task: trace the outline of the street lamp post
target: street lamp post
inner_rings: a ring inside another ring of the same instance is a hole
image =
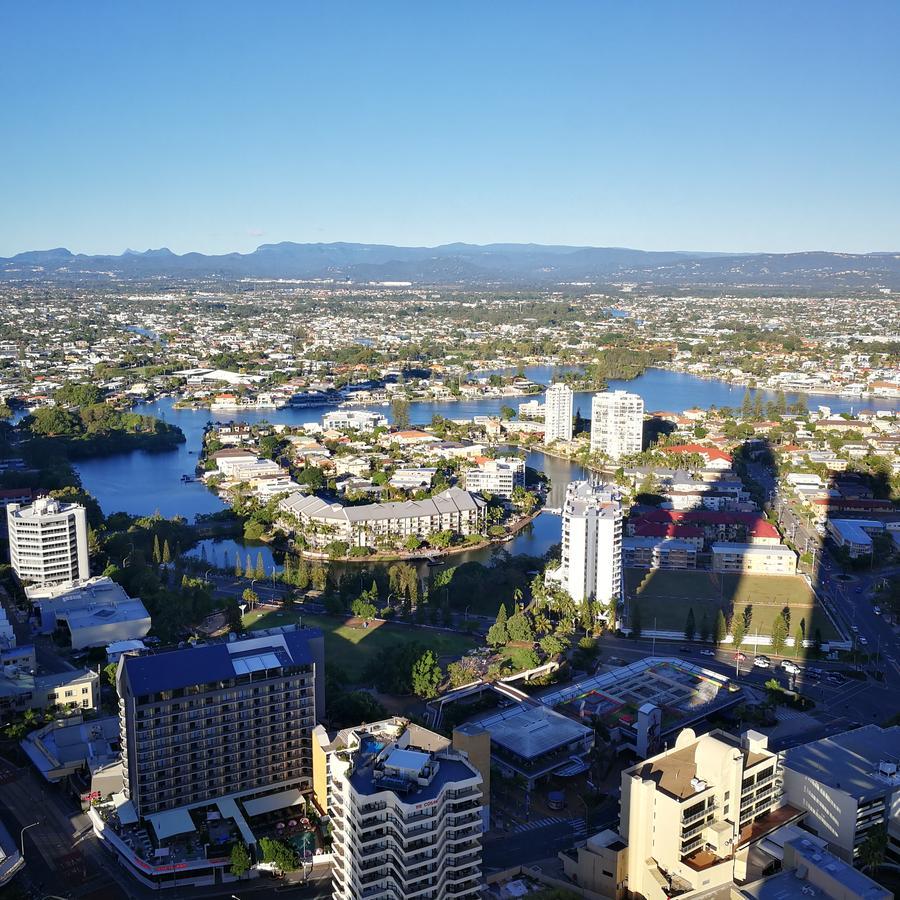
[[[20,850],[21,856],[23,860],[25,859],[24,836],[25,831],[39,824],[40,824],[39,820],[25,826],[21,829],[20,836]]]

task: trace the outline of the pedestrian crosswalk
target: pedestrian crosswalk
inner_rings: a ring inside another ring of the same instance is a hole
[[[582,835],[586,833],[586,827],[584,819],[580,818],[568,819],[560,817],[549,816],[515,826],[511,831],[513,833],[519,833],[526,832],[554,825],[561,825],[565,824],[570,826],[573,832]]]

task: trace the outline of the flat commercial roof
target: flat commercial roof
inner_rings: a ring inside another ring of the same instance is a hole
[[[784,753],[784,767],[858,798],[900,788],[900,775],[890,779],[877,773],[879,762],[897,762],[900,748],[900,726],[882,728],[876,725],[867,725],[860,728],[789,749]]]
[[[591,729],[545,706],[513,707],[514,715],[492,717],[478,723],[490,732],[492,742],[525,759],[535,759],[561,746],[581,739],[591,733]]]

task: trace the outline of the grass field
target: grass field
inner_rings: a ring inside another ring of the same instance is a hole
[[[302,614],[301,610],[264,610],[248,613],[243,620],[245,628],[249,630],[275,627],[300,621],[303,626],[319,628],[324,632],[326,668],[333,667],[344,673],[350,683],[359,681],[367,664],[381,649],[395,647],[414,641],[433,650],[443,666],[478,645],[478,641],[464,635],[420,627],[400,625],[384,622],[371,622],[367,629],[357,620],[346,620],[336,617]]]
[[[823,641],[839,637],[834,627],[803,578],[799,576],[723,575],[713,572],[627,569],[625,573],[627,597],[636,599],[640,606],[643,629],[652,629],[655,623],[659,630],[682,632],[690,608],[694,609],[695,621],[698,628],[705,612],[711,628],[720,607],[728,620],[735,614],[742,616],[748,606],[752,608],[751,635],[758,627],[760,635],[770,635],[773,621],[786,606],[790,611],[790,637],[803,622],[806,637],[813,640],[817,628]]]

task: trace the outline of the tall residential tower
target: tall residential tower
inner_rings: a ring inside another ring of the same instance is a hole
[[[556,576],[563,587],[577,603],[593,598],[605,604],[614,598],[619,601],[622,591],[622,543],[623,515],[618,495],[603,485],[593,485],[586,481],[577,481],[569,484],[562,512],[562,561]]]
[[[616,460],[627,455],[640,452],[642,448],[642,440],[644,409],[644,401],[639,395],[620,390],[595,394],[592,401],[591,452],[602,452],[611,459]]]
[[[476,767],[444,737],[398,718],[342,730],[332,740],[320,725],[313,736],[313,763],[316,797],[320,807],[326,810],[334,825],[333,897],[337,900],[416,898],[431,900],[473,900],[481,895],[482,776]]]
[[[547,389],[545,396],[545,421],[544,444],[550,444],[557,440],[570,441],[573,435],[573,403],[574,395],[572,389],[563,383],[555,383]]]
[[[89,566],[86,511],[80,504],[62,502],[51,498],[40,498],[28,507],[13,503],[7,506],[7,517],[11,564],[18,578],[24,582],[47,585],[66,583],[89,578]]]

